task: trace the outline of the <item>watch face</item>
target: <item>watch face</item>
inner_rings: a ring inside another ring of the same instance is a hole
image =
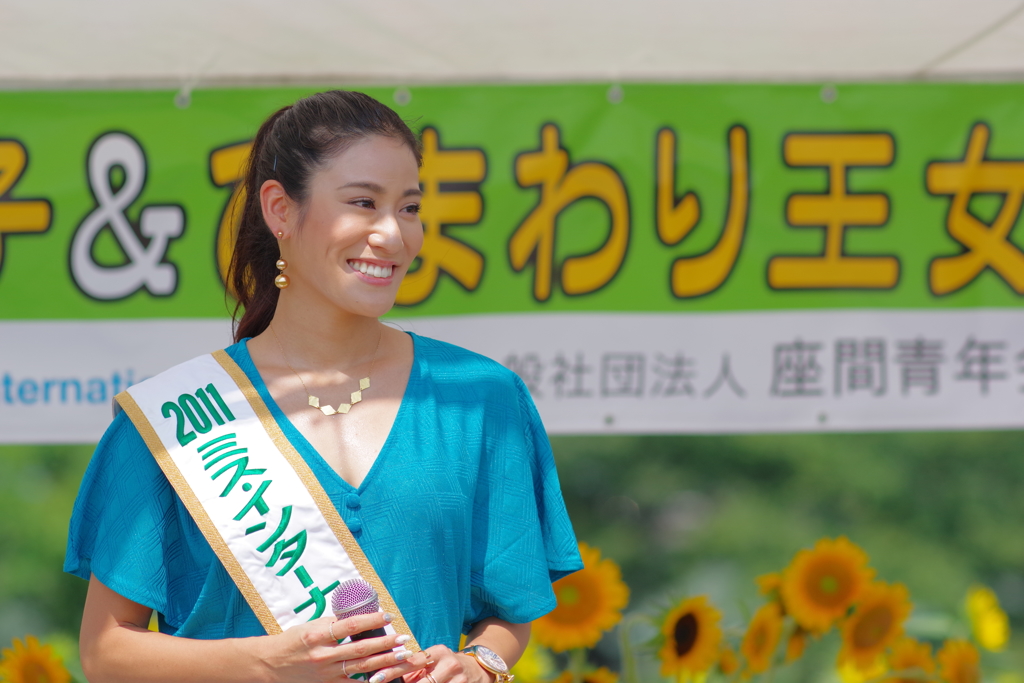
[[[507,673],[508,667],[501,657],[487,647],[477,645],[474,649],[476,655],[485,666],[498,673]]]

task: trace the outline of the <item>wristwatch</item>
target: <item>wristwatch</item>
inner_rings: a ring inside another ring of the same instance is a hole
[[[481,645],[474,645],[462,649],[460,653],[474,658],[482,668],[495,675],[495,683],[510,683],[514,680],[514,676],[509,673],[509,668],[502,658],[489,648]]]

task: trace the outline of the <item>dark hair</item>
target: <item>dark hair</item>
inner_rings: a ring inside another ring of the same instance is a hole
[[[277,274],[276,261],[281,257],[278,242],[265,223],[260,200],[260,190],[266,179],[278,180],[290,198],[301,204],[307,200],[309,180],[314,172],[331,158],[356,141],[374,135],[395,138],[407,144],[421,164],[420,144],[408,126],[392,109],[363,93],[339,90],[332,90],[311,95],[275,112],[260,127],[253,142],[244,177],[245,199],[227,277],[229,287],[237,301],[233,315],[235,323],[234,338],[236,342],[246,337],[256,336],[267,329],[276,309],[279,292],[273,281]]]

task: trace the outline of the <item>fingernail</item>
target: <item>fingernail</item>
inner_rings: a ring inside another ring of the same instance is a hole
[[[383,614],[383,619],[385,623],[391,623],[393,619],[393,616],[389,613],[384,612],[386,613]],[[373,681],[372,678],[370,683],[381,683],[377,681]]]
[[[414,653],[407,650],[398,652],[395,656],[397,661],[401,662],[412,657]]]
[[[383,683],[386,677],[385,672],[378,672],[369,679],[369,683]]]
[[[411,640],[411,636],[407,634],[399,635],[396,640],[396,644],[403,645]]]

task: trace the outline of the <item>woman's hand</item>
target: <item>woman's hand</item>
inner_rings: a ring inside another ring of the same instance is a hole
[[[340,683],[346,676],[385,669],[371,679],[376,683],[421,669],[428,663],[425,653],[391,652],[392,648],[407,641],[400,636],[391,635],[339,645],[337,641],[358,633],[382,627],[391,620],[381,613],[357,616],[344,620],[327,617],[292,628],[280,635],[212,640],[196,640],[152,632],[146,629],[153,610],[123,597],[92,576],[83,617],[81,639],[81,662],[88,680],[98,683],[182,683],[187,681],[230,683]]]
[[[355,616],[342,620],[326,617],[288,629],[281,635],[272,637],[273,644],[266,648],[262,660],[266,672],[265,680],[277,683],[290,683],[337,682],[358,673],[387,670],[370,679],[372,683],[380,683],[421,668],[426,662],[426,655],[407,651],[391,652],[392,648],[409,641],[408,636],[389,635],[341,644],[337,643],[351,635],[383,627],[390,622],[390,615],[379,613]]]
[[[481,667],[473,657],[453,652],[447,647],[443,645],[436,645],[424,651],[428,656],[429,662],[423,670],[407,675],[404,683],[494,683],[495,676]]]
[[[423,651],[428,660],[423,670],[407,674],[404,683],[495,683],[496,675],[485,669],[474,657],[453,652],[446,646],[438,645]],[[489,617],[475,624],[467,635],[467,644],[486,646],[497,654],[511,667],[519,660],[529,641],[531,627],[529,623],[515,624],[493,617]],[[386,680],[391,680],[390,674]]]

